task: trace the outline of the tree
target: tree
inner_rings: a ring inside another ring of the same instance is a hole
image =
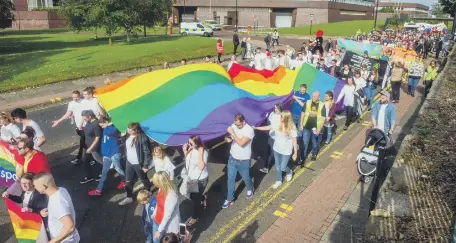
[[[172,0],[136,0],[136,8],[139,14],[140,19],[140,23],[144,28],[144,36],[146,36],[146,27],[152,27],[158,25],[166,24],[168,15],[171,11],[172,6],[173,2]]]
[[[454,18],[455,17],[456,5],[456,1],[454,0],[440,0],[438,1],[442,8],[442,9],[445,14],[449,14],[450,16]]]
[[[73,29],[77,32],[81,31],[81,30],[90,28],[90,22],[88,18],[90,11],[90,5],[91,1],[79,0],[64,0],[61,2],[61,6],[59,10],[59,14],[65,19],[68,26]]]
[[[446,14],[443,9],[443,7],[440,3],[436,2],[438,3],[434,3],[431,7],[431,14],[437,17],[444,17]]]
[[[14,16],[13,12],[15,9],[14,4],[9,0],[0,0],[0,28],[4,28],[10,25],[11,24],[11,20],[14,20]]]
[[[379,12],[384,13],[394,13],[395,11],[396,10],[392,7],[385,7],[381,9],[380,8]]]

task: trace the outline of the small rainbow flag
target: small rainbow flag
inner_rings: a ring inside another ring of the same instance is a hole
[[[6,206],[8,210],[17,241],[20,243],[25,243],[48,242],[42,223],[42,219],[39,214],[26,212],[22,212],[20,207],[14,202],[7,198],[4,198]]]
[[[9,151],[7,147],[9,145],[2,141],[0,141],[0,186],[4,186],[8,187],[12,185],[16,180],[16,165],[17,163],[14,154]]]
[[[98,89],[95,92],[98,98],[111,117],[113,122],[120,131],[125,131],[131,121],[139,122],[148,136],[159,143],[174,146],[181,145],[188,142],[188,138],[193,135],[198,135],[206,141],[225,135],[228,126],[232,124],[235,115],[239,113],[244,114],[248,123],[254,125],[260,125],[276,103],[288,103],[292,97],[292,87],[288,87],[288,92],[281,92],[280,95],[275,95],[270,92],[258,95],[242,88],[234,86],[228,73],[221,65],[205,63],[207,64],[192,64],[171,69],[155,71],[120,81]]]

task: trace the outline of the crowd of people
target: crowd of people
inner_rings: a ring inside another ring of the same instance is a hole
[[[303,166],[308,156],[315,161],[321,147],[330,144],[336,129],[336,119],[337,103],[343,103],[346,112],[345,131],[352,122],[359,121],[364,109],[372,109],[372,125],[391,136],[396,124],[395,104],[400,100],[400,89],[405,80],[408,85],[407,93],[414,97],[418,81],[424,77],[426,95],[437,76],[437,69],[435,60],[425,69],[422,58],[426,58],[428,48],[419,49],[420,43],[426,43],[427,36],[422,33],[385,33],[373,32],[368,35],[357,34],[356,39],[360,41],[367,40],[384,45],[383,57],[391,66],[390,82],[393,94],[380,89],[378,73],[363,66],[358,70],[343,62],[345,50],[338,48],[337,42],[330,39],[324,47],[322,41],[312,39],[302,45],[298,53],[290,45],[277,51],[275,57],[269,49],[255,48],[255,53],[248,37],[240,41],[236,33],[233,39],[236,53],[237,45],[241,45],[241,53],[232,56],[227,68],[239,59],[251,60],[250,66],[258,70],[272,70],[280,65],[293,70],[308,62],[321,71],[345,81],[345,85],[337,98],[331,89],[323,94],[318,92],[308,93],[306,84],[301,84],[293,97],[291,110],[284,109],[282,103],[275,104],[264,125],[249,124],[243,114],[237,114],[233,119],[233,124],[227,128],[226,143],[231,144],[227,166],[227,187],[226,200],[221,207],[225,209],[230,207],[236,200],[235,189],[236,177],[239,172],[247,188],[245,198],[250,200],[255,194],[250,171],[252,158],[257,158],[252,143],[261,132],[268,132],[267,154],[259,156],[264,163],[261,172],[268,173],[275,163],[275,183],[271,186],[276,189],[293,179],[292,164]],[[193,135],[182,148],[185,164],[180,176],[182,180],[178,189],[176,182],[175,163],[165,152],[162,146],[152,143],[138,122],[132,121],[124,135],[116,128],[96,97],[93,87],[88,87],[82,91],[73,91],[66,113],[52,123],[52,128],[70,119],[79,138],[79,150],[71,164],[82,164],[85,176],[81,179],[80,184],[98,182],[87,194],[94,197],[103,196],[109,171],[114,168],[120,179],[117,189],[126,191],[126,196],[118,205],[123,206],[134,202],[133,186],[138,178],[144,187],[136,196],[137,203],[143,206],[143,219],[147,243],[189,241],[189,235],[182,232],[179,208],[179,195],[184,196],[193,202],[193,214],[186,224],[186,228],[197,224],[207,205],[207,196],[205,192],[209,177],[208,164],[208,150],[199,136]],[[46,155],[40,150],[47,140],[39,125],[28,117],[25,109],[17,108],[9,113],[1,112],[1,144],[13,153],[17,162],[17,182],[1,195],[20,204],[24,212],[38,213],[42,216],[49,242],[77,243],[81,240],[75,225],[76,219],[72,200],[66,189],[56,186]],[[394,59],[391,44],[405,46],[418,52],[416,59],[406,64]],[[223,40],[217,42],[217,59],[208,56],[205,61],[220,63],[223,52]],[[275,31],[270,37],[273,47],[279,46],[279,33]],[[374,95],[380,92],[380,99],[374,103]],[[150,180],[148,173],[152,168],[155,172]],[[180,65],[186,65],[187,61],[183,59]],[[170,68],[166,62],[163,68]],[[365,58],[370,57],[366,51]],[[22,123],[22,131],[18,125]]]

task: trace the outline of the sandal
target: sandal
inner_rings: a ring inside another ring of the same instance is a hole
[[[196,222],[197,224],[198,219],[194,219],[192,218],[187,222],[186,226],[188,227],[192,227]]]

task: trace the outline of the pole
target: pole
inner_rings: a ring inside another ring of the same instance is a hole
[[[312,27],[313,21],[311,18],[311,23],[310,28],[309,35],[312,35]]]
[[[184,18],[185,18],[186,8],[186,0],[184,0],[184,8],[182,20],[184,20],[180,22],[186,22]]]
[[[374,30],[376,29],[377,17],[379,4],[379,0],[377,0],[376,3],[375,13],[374,20]]]
[[[210,0],[210,11],[211,21],[214,17],[213,18],[212,8],[212,0]]]
[[[455,39],[456,31],[456,8],[455,10],[455,14],[453,19],[452,34],[452,41],[456,40]]]
[[[238,30],[238,1],[236,0],[236,9],[235,7],[236,17],[235,21],[236,27],[236,33]]]

